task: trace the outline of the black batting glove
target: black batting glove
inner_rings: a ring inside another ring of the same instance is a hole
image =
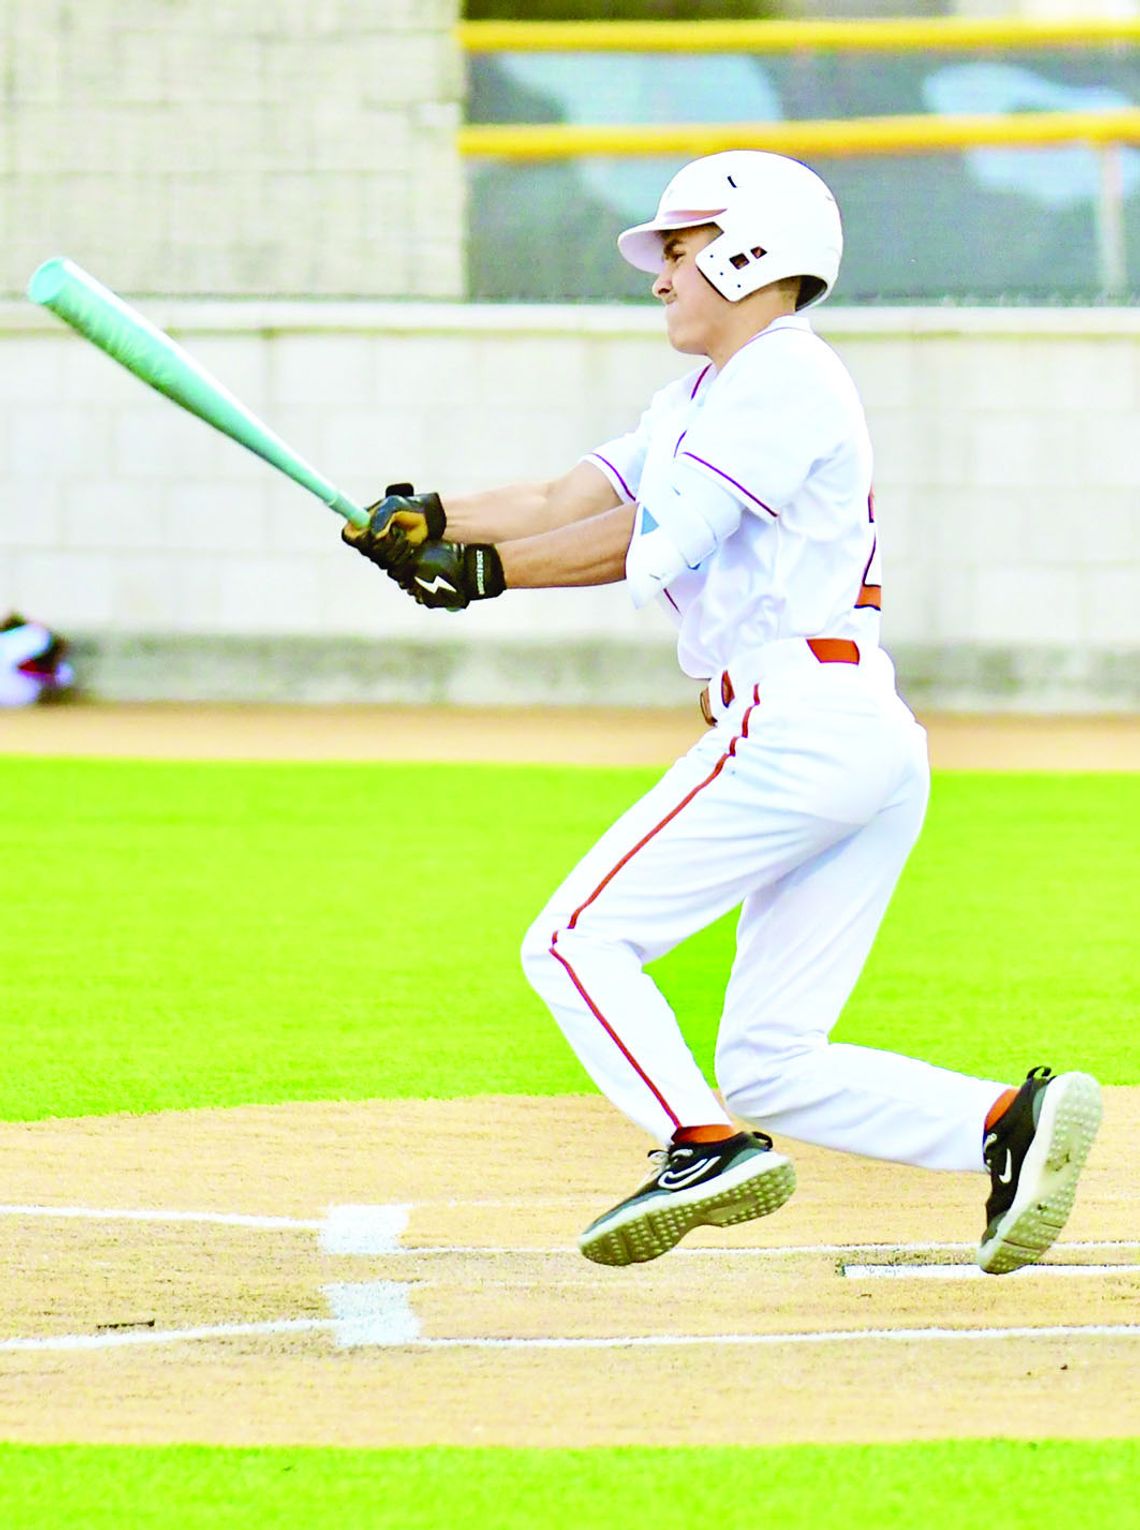
[[[498,597],[506,587],[501,560],[496,547],[488,544],[461,544],[439,540],[411,550],[412,557],[401,554],[398,565],[390,569],[391,575],[421,606],[455,611],[463,609],[473,601]]]
[[[346,524],[342,531],[342,540],[378,566],[390,570],[393,566],[393,557],[399,557],[397,543],[400,538],[414,548],[442,538],[446,524],[446,516],[439,495],[434,493],[416,495],[410,483],[398,483],[387,486],[384,498],[367,508],[369,523],[365,529]]]

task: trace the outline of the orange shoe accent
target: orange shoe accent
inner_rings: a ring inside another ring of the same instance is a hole
[[[1017,1097],[1018,1090],[1012,1087],[1007,1089],[998,1097],[985,1119],[984,1129],[987,1133],[1006,1111]]]
[[[702,1125],[680,1128],[674,1132],[672,1140],[674,1145],[716,1142],[726,1140],[736,1135],[735,1128],[722,1125]]]

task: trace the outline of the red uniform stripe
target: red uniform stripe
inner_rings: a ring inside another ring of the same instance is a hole
[[[736,747],[740,740],[748,737],[748,727],[752,712],[759,703],[758,687],[754,687],[753,703],[745,713],[739,733],[732,738],[728,747],[705,779],[696,786],[658,823],[621,858],[571,916],[565,928],[573,930],[579,917],[610,883],[616,875],[650,840],[673,820],[695,797],[718,777],[727,761],[735,755]],[[565,957],[557,950],[558,930],[551,939],[550,953],[563,967],[581,998],[660,1105],[676,1128],[680,1126],[680,1120],[645,1070],[633,1055],[596,1004]]]
[[[737,743],[743,738],[747,738],[750,717],[759,701],[758,686],[754,691],[753,703],[745,714],[742,722],[740,735],[735,736],[708,776],[690,791],[675,807],[621,858],[571,916],[566,928],[573,929],[579,917],[600,894],[614,877],[642,848],[677,816],[687,805],[719,775],[728,759],[734,755]]]
[[[599,1022],[639,1077],[654,1096],[676,1129],[681,1126],[680,1120],[651,1079],[637,1061],[591,998],[567,960],[555,947],[557,938],[557,933],[551,943],[551,954],[564,968],[577,991],[595,1018]]]

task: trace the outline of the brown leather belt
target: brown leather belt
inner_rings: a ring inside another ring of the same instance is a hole
[[[820,663],[847,663],[858,664],[860,657],[858,645],[852,640],[818,638],[806,640],[807,645]]]
[[[861,651],[853,640],[826,638],[811,638],[804,641],[819,663],[840,663],[859,664]],[[720,687],[722,706],[727,709],[734,699],[734,691],[728,671],[724,670],[720,678]],[[708,686],[700,694],[700,710],[707,725],[714,727],[716,720],[712,712]]]

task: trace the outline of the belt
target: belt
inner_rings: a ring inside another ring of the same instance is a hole
[[[860,657],[858,645],[853,640],[820,638],[806,639],[808,647],[820,663],[847,663],[858,664]]]
[[[860,660],[860,649],[853,640],[828,638],[810,638],[805,640],[807,646],[819,663],[837,663],[858,664]],[[724,670],[720,677],[720,696],[723,707],[727,709],[733,702],[735,694],[728,670]],[[712,711],[708,686],[700,694],[700,710],[707,725],[714,726],[716,721]]]

